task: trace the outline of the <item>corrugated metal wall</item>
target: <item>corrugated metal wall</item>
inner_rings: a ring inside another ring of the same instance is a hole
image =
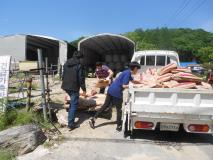
[[[11,55],[13,60],[15,58],[16,61],[25,60],[26,44],[26,36],[24,35],[14,35],[12,36],[0,37],[0,55]]]

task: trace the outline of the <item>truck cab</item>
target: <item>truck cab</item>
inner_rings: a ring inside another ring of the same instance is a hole
[[[137,61],[140,65],[141,63],[141,68],[144,72],[147,68],[160,68],[170,63],[175,63],[179,66],[180,66],[179,57],[177,53],[173,51],[163,50],[143,50],[145,51],[141,51],[135,52],[133,56],[131,61]]]

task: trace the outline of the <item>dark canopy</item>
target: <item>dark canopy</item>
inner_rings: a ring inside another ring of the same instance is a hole
[[[98,61],[106,62],[106,56],[109,55],[118,55],[118,56],[122,55],[127,57],[127,61],[130,61],[133,54],[135,50],[135,43],[131,40],[121,35],[119,35],[104,33],[106,34],[100,34],[86,38],[82,39],[78,44],[78,50],[84,53],[85,58],[87,66],[88,65],[93,65]]]

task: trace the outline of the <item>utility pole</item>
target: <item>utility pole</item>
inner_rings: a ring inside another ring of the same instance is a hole
[[[43,68],[44,70],[43,65],[43,60],[42,51],[41,49],[37,49],[38,57],[39,66],[40,78],[41,93],[42,101],[41,99],[41,103],[43,110],[44,120],[47,121],[47,110],[46,105],[45,86],[43,74]]]

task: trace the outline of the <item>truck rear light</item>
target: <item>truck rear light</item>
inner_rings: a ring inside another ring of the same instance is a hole
[[[202,124],[191,124],[188,126],[188,130],[192,132],[208,132],[209,130],[209,126],[205,124],[204,125]]]
[[[151,122],[140,121],[136,121],[134,125],[135,125],[135,128],[148,129],[153,128],[154,124]]]

